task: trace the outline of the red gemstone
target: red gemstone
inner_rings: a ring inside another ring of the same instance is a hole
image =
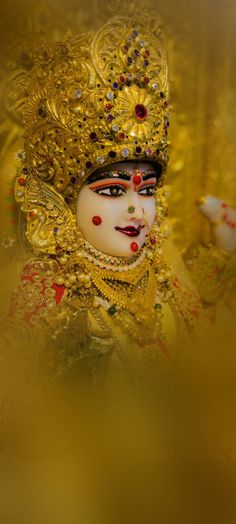
[[[147,85],[150,81],[150,79],[149,78],[145,76],[144,79],[144,80]]]
[[[32,219],[36,216],[36,212],[32,210],[32,211],[29,212],[29,217]]]
[[[92,221],[94,225],[100,225],[102,222],[102,220],[100,216],[94,216],[92,219]]]
[[[25,178],[21,177],[18,179],[18,182],[20,186],[24,186],[26,183],[26,182]]]
[[[136,252],[137,252],[139,248],[137,243],[136,242],[132,242],[130,246],[131,250],[131,251]]]
[[[125,83],[125,79],[126,80],[124,76],[120,76],[119,80],[120,80],[121,83]]]
[[[140,175],[134,175],[132,178],[132,182],[136,185],[140,185],[142,181],[142,179]]]
[[[113,105],[109,103],[108,102],[105,106],[105,110],[108,111],[110,111],[112,109]]]
[[[144,54],[145,58],[148,58],[150,56],[150,52],[147,50],[145,50]]]
[[[157,241],[155,237],[153,237],[149,240],[151,240],[151,244],[155,245]]]
[[[135,107],[135,115],[138,120],[145,120],[147,118],[148,114],[147,108],[142,104],[137,104]]]
[[[121,132],[118,134],[119,139],[124,140],[125,138],[125,133]]]

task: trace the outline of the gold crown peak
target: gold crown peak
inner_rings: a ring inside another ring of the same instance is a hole
[[[63,41],[50,44],[38,40],[28,51],[28,58],[21,67],[21,88],[24,95],[18,105],[18,115],[22,117],[25,128],[25,154],[18,180],[21,195],[28,174],[33,172],[40,180],[51,184],[72,207],[79,189],[90,173],[104,165],[124,160],[137,160],[157,162],[165,168],[168,160],[167,145],[167,130],[169,125],[167,64],[164,38],[159,18],[144,16],[141,21],[135,17],[114,17],[96,32],[75,36],[67,34]],[[19,80],[19,68],[16,76]],[[22,202],[22,195],[17,200]]]

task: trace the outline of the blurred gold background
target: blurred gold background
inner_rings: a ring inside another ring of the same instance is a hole
[[[18,122],[13,120],[7,99],[5,82],[11,62],[22,45],[22,41],[32,31],[43,31],[49,40],[58,40],[68,31],[75,33],[93,30],[99,27],[113,15],[140,10],[142,17],[142,9],[155,10],[160,14],[167,34],[169,62],[171,116],[170,139],[170,162],[166,181],[170,190],[169,205],[173,228],[173,239],[182,253],[192,243],[211,240],[211,233],[208,223],[199,213],[195,203],[196,199],[204,194],[212,194],[225,199],[232,206],[236,206],[236,185],[235,181],[236,161],[235,149],[236,115],[236,0],[142,0],[125,4],[124,0],[109,3],[105,0],[88,0],[84,2],[77,0],[9,0],[1,3],[0,12],[0,85],[0,166],[1,188],[0,216],[2,228],[1,240],[3,248],[7,244],[17,245],[17,212],[14,208],[12,184],[15,174],[15,153],[19,148],[19,138],[23,135],[23,130]],[[5,249],[1,259],[4,269],[9,257],[12,262],[13,250],[10,245],[10,249]],[[12,105],[17,104],[17,100],[12,100]]]
[[[110,522],[154,523],[157,514],[160,522],[182,523],[207,522],[231,524],[235,519],[235,383],[235,356],[232,364],[226,354],[225,327],[217,346],[212,344],[212,353],[189,366],[184,374],[189,383],[173,387],[173,373],[153,394],[153,403],[147,412],[147,404],[141,396],[136,401],[141,413],[135,411],[125,398],[119,413],[115,405],[113,426],[102,417],[100,406],[92,414],[87,409],[78,415],[78,397],[65,399],[63,390],[58,402],[58,410],[47,400],[51,397],[46,395],[42,423],[39,410],[34,411],[37,424],[32,426],[37,438],[40,425],[49,428],[44,438],[48,447],[48,432],[53,452],[51,462],[37,455],[35,461],[18,460],[15,469],[9,469],[10,482],[5,475],[0,476],[2,495],[8,517],[11,508],[11,522],[18,522],[24,509],[31,517],[31,522],[47,522],[40,514],[46,512],[51,514],[50,522],[72,522],[74,514],[83,516],[82,522],[99,522],[91,515],[100,511],[104,521],[104,509],[111,512]],[[19,148],[23,130],[18,122],[12,119],[11,108],[6,105],[5,80],[17,48],[21,48],[22,40],[32,31],[43,31],[50,40],[60,39],[68,29],[75,33],[96,29],[112,15],[143,8],[154,9],[160,13],[168,36],[171,113],[170,141],[171,145],[171,159],[167,176],[167,183],[170,189],[169,205],[175,241],[181,252],[191,244],[211,239],[209,225],[199,213],[195,204],[196,199],[203,194],[212,194],[226,199],[231,206],[236,206],[235,157],[236,117],[236,0],[169,0],[109,3],[105,0],[2,0],[0,8],[0,218],[1,224],[0,249],[0,276],[2,275],[0,314],[7,309],[11,291],[18,282],[18,274],[22,268],[24,255],[17,248],[17,211],[14,207],[12,187],[15,174],[15,153]],[[65,454],[53,461],[64,438],[66,443]],[[76,411],[69,426],[68,406]],[[23,431],[23,443],[26,449],[32,437],[30,433],[27,440]],[[212,463],[212,458],[220,454],[220,460]],[[18,382],[22,378],[17,366]],[[221,377],[223,363],[226,370]],[[78,448],[78,456],[71,453]],[[30,447],[26,453],[34,454]]]

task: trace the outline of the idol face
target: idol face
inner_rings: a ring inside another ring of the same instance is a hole
[[[155,191],[160,174],[151,163],[118,162],[107,166],[91,175],[82,187],[79,193],[77,203],[77,224],[85,239],[95,248],[108,255],[122,257],[130,257],[141,249],[154,223],[156,212]]]

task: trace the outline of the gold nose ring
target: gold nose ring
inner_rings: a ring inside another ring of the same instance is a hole
[[[133,206],[129,206],[128,209],[128,213],[132,214],[133,212],[134,214],[135,208],[134,206]]]

